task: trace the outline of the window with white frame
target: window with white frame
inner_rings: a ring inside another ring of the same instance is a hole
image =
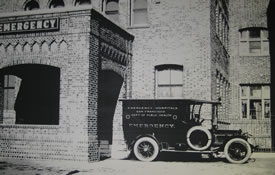
[[[271,112],[270,105],[270,86],[266,85],[241,85],[241,90],[240,94],[241,100],[241,118],[246,119],[259,119],[270,118]]]
[[[132,26],[139,25],[144,25],[148,24],[148,4],[147,0],[131,0],[131,24]]]
[[[240,39],[239,52],[241,56],[262,56],[269,55],[269,50],[268,31],[266,30],[268,29],[256,27],[258,28],[251,28],[241,29],[240,32]]]
[[[104,13],[112,19],[117,22],[119,21],[119,0],[103,0],[102,3],[103,1],[102,5],[103,3],[102,7],[102,11],[104,11]]]
[[[179,97],[183,97],[183,67],[182,65],[166,64],[164,65],[159,65],[155,67],[156,73],[156,97],[159,98],[164,98]]]

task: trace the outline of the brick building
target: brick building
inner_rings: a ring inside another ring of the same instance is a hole
[[[23,11],[18,7],[19,12],[3,13],[0,19],[0,39],[1,56],[0,71],[1,78],[0,85],[1,112],[0,119],[1,123],[0,130],[0,156],[27,159],[46,159],[92,161],[100,159],[100,148],[108,149],[106,141],[111,140],[109,130],[102,130],[110,125],[115,107],[113,102],[117,99],[123,82],[126,77],[127,67],[130,62],[133,36],[120,27],[108,20],[102,15],[89,7],[80,6],[69,8],[55,8],[48,10],[39,10]],[[21,2],[23,8],[33,8],[33,0],[25,4]],[[51,3],[53,6],[58,5],[59,1]],[[13,1],[13,5],[19,5]],[[112,91],[108,90],[112,85]],[[98,142],[102,139],[106,142]]]
[[[50,126],[45,123],[38,125],[16,123],[19,115],[13,110],[5,111],[4,96],[3,92],[1,136],[1,156],[15,156],[41,158],[55,158],[58,151],[58,159],[88,160],[97,160],[100,155],[110,156],[111,144],[113,148],[113,154],[120,155],[125,149],[122,132],[121,104],[117,100],[117,95],[121,98],[183,98],[222,101],[219,111],[221,119],[233,123],[222,127],[229,128],[240,127],[253,133],[260,133],[255,140],[260,144],[265,136],[263,148],[270,148],[270,99],[269,95],[270,71],[266,14],[268,0],[239,0],[233,1],[221,0],[42,0],[13,0],[0,3],[1,18],[0,23],[4,26],[0,29],[4,34],[6,21],[21,21],[31,17],[33,19],[60,19],[58,31],[55,27],[46,32],[32,32],[1,35],[1,72],[7,73],[15,72],[21,76],[20,70],[29,68],[25,63],[40,64],[39,69],[46,78],[43,72],[51,72],[55,78],[55,83],[49,82],[44,84],[57,84],[53,89],[60,87],[60,99],[55,99],[56,105],[52,107],[53,121]],[[17,94],[20,88],[20,79],[14,78],[13,93]],[[37,149],[41,147],[46,151],[41,153],[29,151],[33,147]],[[2,77],[2,91],[11,87],[5,85],[6,77]],[[257,95],[255,99],[251,96],[242,96],[245,92]],[[31,66],[29,74],[35,73],[36,67]],[[33,144],[27,144],[28,139],[33,140]],[[130,45],[133,40],[132,34],[135,38],[134,45]],[[260,128],[262,131],[254,130],[250,128]],[[206,117],[210,110],[205,109]],[[14,70],[6,66],[15,66]],[[104,70],[113,70],[96,74]],[[77,135],[86,135],[78,139]],[[58,48],[54,53],[52,48]],[[91,12],[90,7],[96,9]],[[26,54],[26,50],[32,52]],[[261,97],[257,97],[260,91]],[[15,106],[11,103],[11,109]]]
[[[268,33],[267,22],[267,11],[269,0],[254,0],[252,1],[240,0],[230,4],[230,68],[231,98],[231,107],[229,119],[234,127],[240,127],[244,130],[252,134],[255,142],[261,148],[271,149],[271,114],[270,91],[271,75]]]

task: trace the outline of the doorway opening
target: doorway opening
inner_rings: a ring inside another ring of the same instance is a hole
[[[2,116],[4,124],[20,124],[43,125],[59,125],[59,100],[60,78],[60,69],[56,67],[46,65],[32,64],[23,64],[21,65],[17,65],[4,68],[0,70],[0,84],[1,90],[0,92],[1,103],[3,111]]]
[[[111,150],[110,145],[112,145],[113,131],[113,120],[116,106],[119,95],[123,82],[123,78],[119,75],[113,71],[107,70],[103,70],[100,75],[99,78],[99,87],[98,108],[98,138],[100,146],[100,154],[101,159],[109,158],[111,154]]]

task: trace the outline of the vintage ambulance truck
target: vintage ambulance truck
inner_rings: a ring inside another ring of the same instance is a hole
[[[240,130],[223,130],[219,129],[220,122],[219,122],[217,109],[220,104],[219,102],[206,101],[189,99],[122,99],[123,109],[123,128],[125,140],[129,150],[132,151],[137,159],[143,161],[152,161],[156,159],[159,153],[166,151],[173,152],[190,152],[211,155],[215,157],[220,157],[224,156],[230,163],[244,163],[248,161],[253,151],[253,146],[248,141],[248,134],[244,133]],[[206,109],[202,111],[204,105]],[[209,117],[204,116],[202,115],[209,115]]]

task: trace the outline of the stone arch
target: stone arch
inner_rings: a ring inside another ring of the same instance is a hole
[[[43,56],[39,56],[38,59],[35,57],[32,59],[24,59],[24,57],[16,59],[7,59],[4,64],[0,64],[0,69],[3,68],[4,68],[8,66],[14,66],[24,64],[31,64],[46,65],[59,68],[63,66],[62,63],[62,62],[55,61],[54,59],[50,59],[47,57]]]
[[[123,66],[110,60],[104,59],[102,61],[101,69],[103,70],[107,70],[112,71],[116,73],[122,77],[123,78],[124,78],[126,69],[127,68]]]

